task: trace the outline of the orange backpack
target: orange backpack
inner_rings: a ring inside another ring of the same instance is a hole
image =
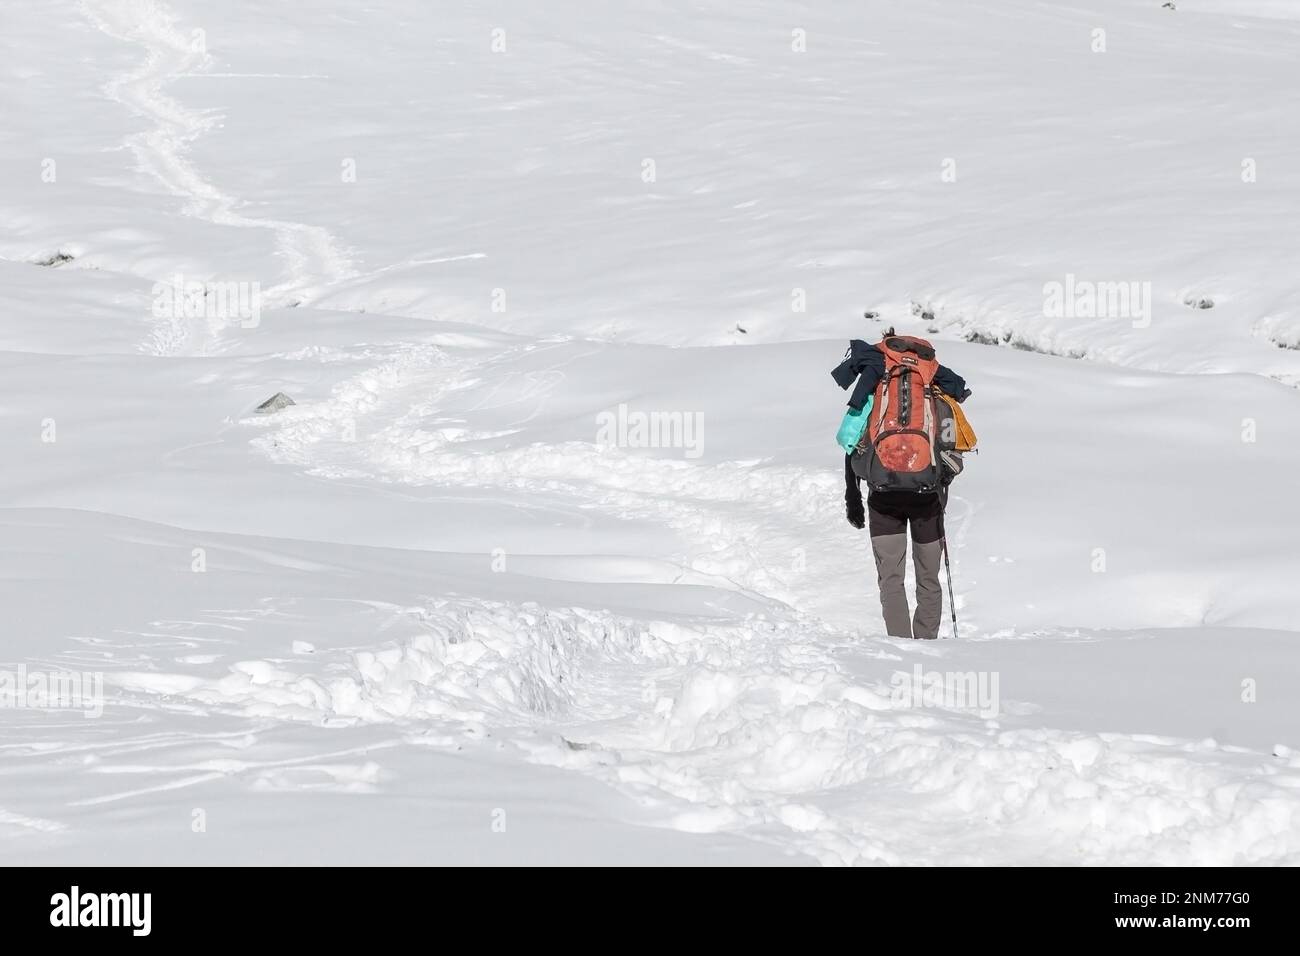
[[[870,420],[853,458],[853,470],[874,491],[909,491],[917,493],[936,493],[942,489],[944,475],[941,458],[940,425],[941,414],[936,406],[938,391],[932,384],[939,367],[934,348],[928,341],[910,336],[888,335],[876,346],[885,358],[885,374],[875,390]]]

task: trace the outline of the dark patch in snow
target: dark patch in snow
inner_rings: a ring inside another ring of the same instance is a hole
[[[35,264],[48,267],[56,267],[75,258],[72,254],[67,253],[62,250],[59,250],[48,256],[35,260]]]
[[[289,396],[282,392],[277,393],[256,407],[256,412],[260,414],[270,414],[278,411],[286,407],[296,404]]]
[[[964,337],[965,341],[976,344],[996,346],[1002,344],[1002,342],[1010,338],[1009,332],[1003,340],[994,335],[977,330],[973,330],[966,333]]]
[[[971,343],[994,346],[1000,346],[1007,345],[1016,350],[1051,356],[1080,360],[1086,358],[1086,351],[1075,349],[1067,351],[1057,351],[1050,348],[1044,348],[1032,342],[1014,335],[1010,332],[1006,332],[1000,336],[978,330],[971,330],[964,335],[964,340]]]

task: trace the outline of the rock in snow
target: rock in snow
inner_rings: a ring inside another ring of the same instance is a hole
[[[260,414],[270,414],[292,405],[296,404],[291,397],[282,392],[278,392],[256,407],[256,412]]]

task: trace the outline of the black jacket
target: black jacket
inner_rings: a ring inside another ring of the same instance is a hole
[[[860,410],[885,374],[885,358],[875,345],[861,340],[851,340],[844,359],[831,373],[837,384],[843,389],[848,389],[856,378],[857,383],[848,402],[849,407]],[[939,390],[961,402],[970,394],[962,377],[941,364],[932,382]]]

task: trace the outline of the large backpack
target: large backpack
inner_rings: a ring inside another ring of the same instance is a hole
[[[945,475],[945,452],[950,451],[953,432],[951,424],[952,412],[947,403],[941,401],[933,380],[939,368],[934,348],[928,341],[910,336],[886,335],[877,347],[885,358],[885,373],[874,393],[870,420],[852,457],[852,471],[874,491],[905,491],[924,494],[938,493],[953,475],[952,460]],[[958,455],[956,470],[961,470]]]

